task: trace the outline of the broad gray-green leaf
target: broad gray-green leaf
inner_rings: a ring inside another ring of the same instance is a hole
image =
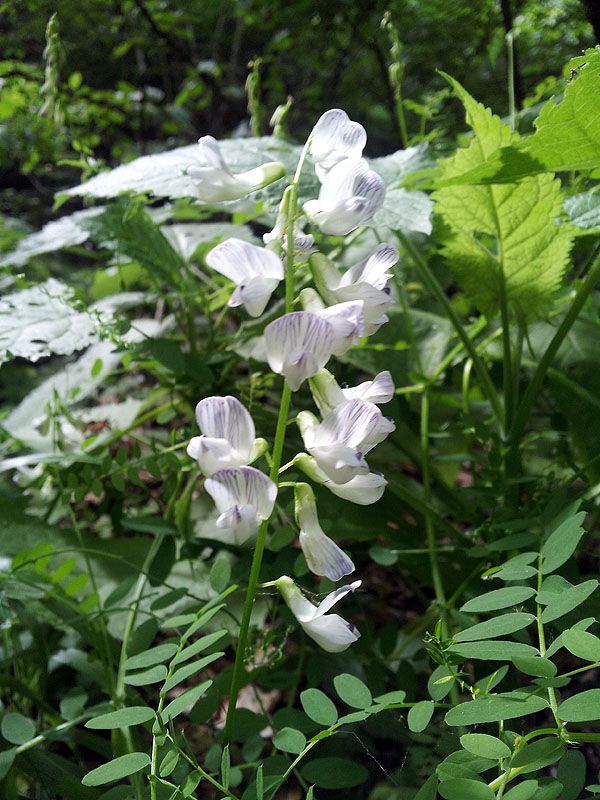
[[[212,684],[212,680],[208,680],[188,690],[171,701],[164,709],[161,714],[163,722],[166,723],[169,719],[173,719],[187,708],[195,704],[200,697],[209,689]]]
[[[216,652],[185,666],[176,671],[165,683],[161,690],[161,694],[164,695],[184,680],[198,672],[225,654],[222,652]]]
[[[13,251],[4,255],[0,262],[0,266],[13,265],[19,267],[25,264],[32,257],[66,247],[71,247],[82,244],[89,239],[89,232],[84,224],[89,219],[103,212],[103,206],[82,210],[48,223],[39,231],[21,239]]]
[[[435,709],[433,702],[427,701],[422,701],[415,704],[409,711],[407,717],[407,721],[409,728],[412,732],[419,733],[426,729],[430,721]]]
[[[526,627],[536,620],[535,616],[531,614],[523,612],[516,612],[498,616],[484,622],[480,623],[460,632],[454,636],[455,642],[471,642],[479,640],[500,637],[520,630]]]
[[[82,784],[86,786],[97,786],[122,779],[150,765],[150,757],[145,753],[137,752],[127,754],[119,757],[89,772],[82,780]]]
[[[600,191],[592,190],[587,192],[575,195],[565,198],[563,205],[565,210],[569,217],[572,224],[582,229],[587,230],[600,229]]]
[[[487,784],[482,781],[465,778],[453,778],[441,782],[438,788],[438,793],[446,800],[494,800],[495,794]]]
[[[598,586],[598,581],[595,579],[591,579],[568,589],[555,597],[545,608],[541,616],[541,622],[545,624],[554,620],[568,613],[587,599],[595,590]]]
[[[560,284],[567,265],[573,230],[570,225],[557,223],[563,208],[559,182],[550,174],[542,174],[514,183],[499,185],[453,185],[437,190],[433,196],[445,227],[443,234],[443,253],[452,265],[463,289],[471,301],[489,318],[499,311],[503,294],[509,304],[525,319],[532,320],[548,306]],[[518,136],[488,109],[478,103],[454,79],[448,78],[465,105],[467,120],[474,130],[475,136],[469,147],[460,149],[442,164],[441,179],[449,180],[481,165],[495,152],[518,141]]]
[[[333,680],[336,691],[341,699],[353,708],[364,709],[372,704],[372,696],[370,690],[360,679],[353,675],[347,673],[343,673],[335,676]]]
[[[96,339],[96,320],[90,313],[77,311],[71,304],[73,297],[73,290],[61,282],[52,278],[40,284],[0,298],[0,363],[14,357],[20,357],[36,362],[41,358],[54,354],[66,355],[85,348]]]
[[[446,715],[445,720],[448,725],[455,726],[476,724],[481,723],[496,722],[507,719],[517,718],[541,711],[548,706],[548,702],[544,698],[521,691],[515,691],[497,695],[492,697],[482,698],[463,703],[449,710]]]
[[[301,753],[306,745],[306,739],[303,733],[298,730],[288,727],[279,731],[273,738],[273,743],[276,747],[284,752],[295,754]]]
[[[501,609],[518,605],[524,602],[535,594],[534,588],[523,586],[511,586],[488,592],[470,600],[462,606],[461,611],[472,613],[486,612]]]
[[[371,223],[384,238],[390,231],[399,230],[406,234],[411,233],[423,233],[429,235],[432,229],[431,219],[433,208],[433,202],[426,193],[418,191],[409,191],[403,188],[393,188],[386,191],[384,202]]]
[[[20,745],[34,737],[35,733],[35,725],[29,718],[19,713],[14,712],[10,712],[4,715],[0,728],[2,735],[5,739],[13,744]]]
[[[139,669],[149,667],[166,661],[172,658],[179,648],[176,643],[166,643],[152,648],[134,656],[129,657],[124,664],[125,670]]]
[[[559,705],[557,713],[558,718],[565,722],[583,722],[600,720],[600,689],[592,689],[578,693],[568,698],[564,702]]]
[[[308,717],[321,725],[330,726],[334,724],[338,718],[337,709],[331,700],[322,692],[318,689],[314,688],[310,688],[303,691],[300,696],[300,700],[303,708]]]
[[[511,767],[521,767],[525,773],[540,769],[558,761],[564,753],[564,744],[556,737],[546,737],[527,742],[513,757],[511,761]]]
[[[513,660],[514,665],[519,671],[531,676],[551,678],[555,676],[557,671],[557,667],[553,662],[546,658],[536,656],[534,657],[515,657]]]

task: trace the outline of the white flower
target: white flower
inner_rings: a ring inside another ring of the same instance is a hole
[[[369,168],[363,159],[347,158],[333,166],[323,181],[318,199],[306,201],[303,208],[309,220],[318,226],[324,234],[344,235],[370,221],[383,202],[385,191],[383,181],[380,176]]]
[[[390,372],[386,370],[377,374],[373,380],[364,382],[355,387],[341,388],[331,373],[324,369],[308,380],[316,404],[322,416],[349,399],[358,399],[378,405],[389,402],[394,394],[394,384]]]
[[[398,261],[398,251],[390,245],[380,244],[363,260],[342,274],[337,269],[323,254],[314,254],[310,260],[311,269],[320,293],[330,302],[363,300],[365,321],[363,335],[372,335],[388,318],[385,312],[393,303],[389,290],[386,286],[387,282],[394,274],[389,271]]]
[[[347,594],[356,590],[361,584],[360,580],[340,588],[329,594],[317,607],[305,597],[289,576],[282,576],[275,583],[288,606],[308,636],[327,652],[341,652],[345,650],[361,636],[353,624],[349,623],[337,614],[326,614],[330,609]]]
[[[307,483],[295,483],[295,513],[296,521],[300,528],[299,541],[310,570],[317,575],[324,575],[334,582],[354,571],[355,567],[352,561],[335,542],[325,535],[321,528],[318,520],[316,504],[312,488]]]
[[[252,192],[262,188],[280,178],[284,175],[284,166],[277,162],[269,162],[249,171],[235,175],[229,170],[222,157],[217,141],[211,136],[205,136],[199,139],[199,156],[201,165],[191,165],[186,171],[196,186],[198,197],[206,203],[237,200]]]
[[[366,144],[367,136],[364,127],[359,123],[350,120],[346,112],[340,109],[331,109],[321,116],[313,129],[310,147],[310,153],[315,164],[315,169],[320,182],[324,180],[331,168],[341,161],[347,158],[360,158]]]
[[[383,495],[387,482],[382,474],[370,472],[366,475],[357,475],[345,484],[339,484],[329,479],[326,473],[321,469],[314,458],[305,453],[299,453],[292,462],[297,466],[309,477],[316,482],[323,485],[338,497],[360,505],[370,505],[378,501]]]
[[[273,371],[284,376],[292,391],[296,391],[305,379],[314,375],[323,367],[331,355],[335,344],[335,335],[333,326],[327,321],[312,313],[303,311],[286,314],[266,326],[264,333],[268,363]]]
[[[234,540],[237,544],[242,544],[257,533],[260,521],[270,518],[277,494],[277,485],[260,471],[252,467],[245,466],[221,470],[211,475],[205,482],[206,491],[211,495],[220,513],[216,523],[218,527],[232,532]]]
[[[186,451],[190,457],[196,459],[203,474],[209,476],[221,469],[246,465],[257,457],[255,446],[255,428],[252,418],[247,410],[235,397],[229,396],[223,397],[213,396],[202,400],[196,405],[195,416],[202,435],[191,439]]]
[[[345,484],[357,475],[368,475],[369,468],[364,455],[396,428],[392,421],[384,417],[376,405],[356,399],[350,399],[337,406],[327,413],[320,424],[312,413],[304,411],[298,415],[297,420],[306,448],[329,479],[338,484]]]
[[[308,288],[301,291],[300,298],[304,310],[315,314],[331,324],[334,332],[334,341],[331,355],[342,356],[350,347],[359,343],[364,324],[363,301],[340,303],[326,308],[319,296],[313,289]]]
[[[206,261],[209,266],[235,283],[237,287],[227,305],[234,307],[242,305],[251,316],[256,317],[262,314],[274,290],[284,275],[283,265],[279,257],[269,250],[235,238],[231,238],[215,246],[206,257]]]

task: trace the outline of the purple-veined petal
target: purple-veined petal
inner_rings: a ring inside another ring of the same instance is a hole
[[[316,313],[332,325],[334,332],[334,342],[332,354],[338,356],[343,355],[350,347],[359,343],[364,326],[363,302],[342,302],[324,309]]]
[[[217,527],[232,532],[235,543],[239,545],[243,544],[256,535],[260,522],[256,511],[252,505],[247,504],[242,506],[238,505],[234,505],[221,514],[218,518],[216,522]]]
[[[325,481],[324,484],[331,492],[342,499],[361,505],[370,505],[378,501],[383,495],[387,482],[383,475],[371,472],[367,475],[357,475],[350,482],[343,484],[338,484],[331,481]]]
[[[333,328],[329,322],[310,312],[292,312],[283,316],[266,326],[264,333],[268,362],[274,372],[284,375],[291,389],[295,392],[305,379],[314,375],[323,367],[331,355],[335,339]]]
[[[345,651],[349,646],[360,638],[360,634],[357,628],[337,614],[329,614],[329,615],[316,618],[301,624],[305,632],[309,636],[326,652],[336,653]]]
[[[249,315],[256,318],[262,314],[273,292],[279,283],[278,279],[258,277],[248,279],[237,287],[228,302],[229,307],[236,307],[243,305]]]
[[[389,278],[393,277],[393,273],[388,271],[397,263],[399,256],[397,249],[389,244],[379,244],[367,257],[347,270],[341,277],[337,288],[359,283],[367,283],[379,289],[383,289]]]
[[[370,402],[378,405],[387,403],[393,398],[395,389],[392,377],[390,372],[386,370],[377,374],[373,380],[364,382],[354,387],[340,389],[340,391],[346,399],[359,399],[365,402]]]
[[[363,454],[348,446],[337,442],[327,445],[307,448],[327,477],[336,483],[345,484],[357,475],[368,474],[369,468]]]
[[[262,472],[252,467],[243,467],[220,470],[205,481],[205,488],[214,500],[218,510],[222,514],[228,512],[232,507],[249,505],[254,508],[258,519],[263,520],[268,518],[272,512],[277,493],[277,486]]]
[[[320,426],[313,431],[308,441],[304,440],[307,447],[320,447],[340,443],[359,450],[361,446],[377,428],[382,415],[378,407],[371,403],[366,403],[357,399],[350,399],[337,406],[325,416]]]
[[[295,485],[295,517],[300,530],[299,541],[310,570],[317,575],[323,575],[334,581],[354,571],[354,565],[351,560],[336,543],[324,534],[318,520],[317,509],[313,491],[308,484],[300,482]]]
[[[248,459],[255,439],[255,427],[251,416],[245,407],[233,396],[220,397],[216,396],[211,396],[200,401],[197,405],[195,411],[196,420],[200,429],[205,436],[218,439],[225,439],[241,454],[247,454]]]
[[[362,582],[360,579],[344,586],[338,588],[325,597],[323,601],[320,603],[315,612],[315,617],[323,616],[325,614],[337,603],[348,594],[353,592],[360,587]]]
[[[279,257],[270,250],[235,238],[231,238],[213,247],[206,257],[207,264],[216,271],[233,281],[238,286],[249,279],[257,277],[268,278],[280,281],[284,275],[283,266]]]
[[[247,464],[246,454],[233,448],[230,442],[222,438],[213,438],[202,435],[198,437],[193,437],[186,450],[187,454],[196,460],[203,474],[209,476],[222,469]]]

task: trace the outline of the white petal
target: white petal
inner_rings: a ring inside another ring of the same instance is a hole
[[[322,616],[328,612],[335,604],[348,594],[353,592],[360,587],[362,582],[360,579],[344,586],[338,588],[325,597],[323,601],[319,605],[315,614],[315,616]]]
[[[313,398],[322,415],[325,415],[334,408],[342,403],[347,399],[344,394],[344,390],[342,390],[331,373],[324,369],[320,371],[317,375],[312,377],[309,382]]]
[[[327,616],[300,623],[308,636],[310,636],[321,648],[327,652],[335,653],[344,651],[354,642],[360,638],[360,634],[354,625],[349,623],[337,614],[332,614]]]
[[[369,468],[362,453],[358,452],[354,449],[340,443],[334,443],[319,447],[319,446],[307,448],[325,474],[335,483],[342,484],[346,483],[357,475],[368,474]]]
[[[195,411],[196,419],[200,429],[205,436],[215,439],[226,439],[245,459],[242,463],[248,464],[255,437],[255,427],[251,416],[245,407],[233,396],[221,397],[213,396],[201,400],[197,405]]]
[[[284,575],[279,578],[275,583],[286,603],[292,612],[301,623],[312,619],[318,608],[307,599],[296,585],[292,579]]]
[[[399,256],[397,249],[391,245],[380,244],[363,260],[346,271],[339,282],[340,287],[362,282],[369,283],[376,288],[383,289],[388,279],[393,277],[393,273],[388,271],[397,263]]]
[[[218,510],[222,514],[229,511],[232,507],[249,505],[254,508],[258,518],[262,520],[267,519],[272,512],[277,493],[277,486],[265,475],[257,469],[250,467],[242,467],[220,470],[205,481],[205,488],[214,500]]]
[[[372,433],[378,428],[382,415],[380,410],[374,404],[368,403],[355,399],[351,399],[336,407],[326,416],[314,435],[314,446],[325,446],[329,444],[340,443],[356,449],[360,449],[364,441],[368,440]]]
[[[378,501],[383,495],[387,481],[381,474],[372,472],[367,475],[358,475],[346,484],[337,484],[332,481],[327,480],[323,483],[332,493],[341,498],[360,505],[370,505]]]
[[[231,531],[233,535],[234,542],[240,546],[256,535],[260,524],[256,511],[253,506],[248,504],[241,506],[237,505],[233,506],[219,516],[216,522],[218,528]]]
[[[231,280],[239,286],[250,279],[258,277],[273,279],[277,281],[281,280],[284,274],[282,262],[276,254],[265,248],[235,238],[231,238],[215,246],[206,257],[207,264],[218,272]]]
[[[367,381],[360,384],[358,386],[341,389],[339,390],[346,399],[352,399],[356,398],[368,402],[374,403],[378,405],[389,402],[393,398],[395,388],[390,372],[386,370],[380,373],[371,381]]]
[[[324,113],[317,122],[313,131],[310,152],[316,167],[317,174],[320,180],[323,180],[329,170],[339,161],[349,157],[359,158],[366,144],[367,137],[365,129],[358,123],[351,121],[346,113],[340,109],[333,109]]]
[[[268,363],[273,371],[284,375],[292,391],[297,390],[304,379],[316,374],[325,364],[331,355],[334,342],[334,330],[328,322],[309,312],[292,312],[283,316],[266,326],[264,333]]]
[[[224,171],[230,173],[222,157],[218,143],[214,137],[208,135],[198,139],[199,151],[199,158],[203,165],[210,166]]]
[[[327,320],[332,326],[334,331],[334,342],[332,354],[338,356],[343,355],[350,347],[359,343],[364,325],[363,302],[342,302],[317,312],[320,317]]]
[[[314,529],[310,531],[300,530],[299,541],[310,570],[314,574],[328,577],[331,581],[336,581],[353,572],[355,567],[353,562],[335,542],[320,531]]]
[[[192,458],[196,459],[203,474],[209,476],[220,470],[231,467],[241,466],[247,463],[247,454],[238,452],[226,439],[203,436],[192,438],[186,451]]]
[[[279,279],[256,277],[247,279],[247,281],[238,286],[228,302],[228,305],[232,307],[243,305],[249,315],[256,318],[262,314],[273,292],[279,283]]]

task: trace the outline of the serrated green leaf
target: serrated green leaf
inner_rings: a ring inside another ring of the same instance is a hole
[[[21,714],[14,712],[9,712],[3,716],[0,728],[3,737],[12,744],[20,745],[31,739],[35,736],[35,724],[28,718]]]
[[[469,752],[477,756],[493,759],[501,759],[510,756],[511,752],[510,748],[503,742],[499,739],[493,736],[485,734],[464,734],[460,739],[461,745]]]
[[[571,628],[562,632],[562,644],[570,652],[577,657],[590,662],[600,662],[600,639],[592,634],[582,630]]]
[[[119,757],[89,772],[82,780],[82,784],[86,786],[98,786],[127,777],[150,765],[151,761],[149,755],[139,752],[127,754]]]
[[[542,569],[542,574],[549,574],[566,562],[575,550],[585,531],[581,524],[585,517],[585,512],[581,512],[563,521],[551,534],[542,546],[541,553],[543,558]]]
[[[565,722],[583,722],[600,720],[600,689],[591,689],[579,693],[568,698],[558,706],[557,717]]]
[[[85,727],[92,729],[104,729],[108,730],[128,727],[132,725],[142,724],[154,718],[154,710],[145,706],[133,706],[124,708],[91,719],[86,722]]]
[[[476,641],[483,639],[495,638],[521,630],[535,621],[536,617],[531,614],[523,612],[516,612],[502,615],[501,615],[477,624],[458,633],[454,637],[455,643]]]
[[[518,605],[524,602],[535,594],[534,588],[523,586],[511,586],[491,591],[487,593],[471,599],[461,607],[460,611],[472,613],[479,613],[501,609]]]
[[[446,715],[445,720],[448,725],[455,726],[467,725],[491,722],[496,722],[507,719],[512,719],[541,711],[549,705],[544,698],[521,691],[516,691],[485,698],[480,697],[475,700],[463,703],[449,710]]]
[[[302,732],[286,726],[273,737],[273,743],[276,747],[284,752],[295,754],[300,754],[304,749],[306,745],[306,738]]]
[[[338,716],[336,708],[332,701],[321,691],[315,688],[311,688],[301,692],[300,699],[303,708],[308,717],[319,724],[329,727],[337,722]]]
[[[358,678],[348,673],[343,673],[334,677],[334,686],[339,697],[346,703],[352,707],[360,709],[366,708],[372,704],[372,696],[370,691],[366,685]]]
[[[550,174],[542,174],[516,183],[497,185],[453,185],[438,189],[433,195],[436,211],[442,218],[444,224],[442,252],[454,268],[459,282],[468,297],[486,316],[491,317],[499,312],[503,294],[509,305],[524,319],[532,320],[548,306],[560,284],[567,265],[573,230],[570,225],[556,223],[562,211],[562,200],[559,182]],[[453,78],[447,77],[464,103],[468,122],[476,133],[469,147],[458,150],[441,164],[441,182],[455,178],[480,166],[496,152],[518,141],[518,136],[488,109],[474,100]]]
[[[407,723],[411,731],[415,733],[419,733],[426,729],[430,721],[435,709],[433,702],[429,701],[422,701],[415,704],[409,711],[407,717]]]

